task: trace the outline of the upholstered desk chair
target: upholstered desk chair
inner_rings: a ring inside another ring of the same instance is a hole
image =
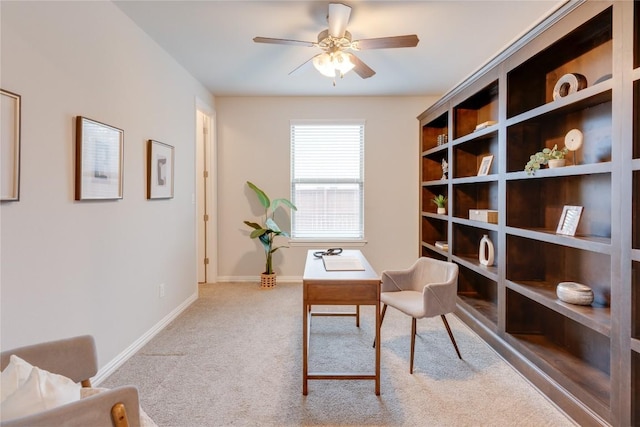
[[[50,427],[54,426],[77,427],[137,427],[141,425],[138,392],[134,386],[123,386],[109,390],[60,406],[30,415],[0,422],[0,427]],[[10,356],[14,354],[33,365],[45,370],[65,376],[87,388],[91,387],[90,378],[96,375],[98,368],[97,355],[94,338],[88,335],[36,344],[2,352],[0,356],[0,367],[3,371],[10,362]],[[52,392],[49,384],[48,393]]]
[[[383,271],[381,287],[381,301],[383,305],[381,316],[381,324],[384,319],[387,307],[390,306],[412,317],[410,368],[410,373],[413,373],[416,327],[417,319],[440,316],[446,328],[450,338],[459,358],[462,359],[457,345],[446,318],[445,314],[453,312],[456,306],[458,268],[456,264],[425,257],[421,257],[409,268],[405,270]]]

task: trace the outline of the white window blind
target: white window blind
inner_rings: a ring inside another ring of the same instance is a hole
[[[364,239],[364,121],[303,122],[299,121],[291,121],[291,171],[292,201],[298,209],[293,212],[292,229],[292,238],[297,239],[358,240]]]

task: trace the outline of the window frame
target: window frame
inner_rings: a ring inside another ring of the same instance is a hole
[[[292,246],[311,246],[325,244],[339,244],[343,247],[357,247],[364,246],[367,242],[365,238],[365,166],[365,142],[366,120],[362,119],[292,119],[289,126],[290,142],[290,182],[291,200],[295,205],[295,185],[301,183],[322,182],[308,179],[294,180],[294,141],[293,137],[294,133],[294,126],[302,126],[306,125],[321,126],[328,126],[353,125],[361,127],[360,156],[360,178],[356,180],[350,179],[341,182],[359,184],[361,196],[359,201],[360,209],[360,223],[362,232],[360,237],[354,238],[335,236],[316,237],[312,238],[308,237],[294,237],[294,224],[296,212],[292,212],[291,223],[291,237],[288,243]],[[334,183],[340,183],[340,180],[335,180]]]

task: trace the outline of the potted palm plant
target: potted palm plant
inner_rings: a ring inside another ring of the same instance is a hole
[[[274,241],[275,237],[280,236],[289,237],[289,234],[281,230],[274,218],[275,210],[281,205],[286,206],[293,210],[297,210],[296,206],[286,199],[282,198],[271,200],[264,191],[251,182],[247,181],[247,185],[254,191],[260,203],[264,209],[264,219],[262,224],[250,221],[244,221],[245,224],[253,229],[250,235],[251,239],[258,238],[264,249],[266,260],[265,270],[261,275],[261,288],[273,288],[276,283],[276,275],[273,270],[272,256],[277,250],[287,246],[278,246],[274,247]]]

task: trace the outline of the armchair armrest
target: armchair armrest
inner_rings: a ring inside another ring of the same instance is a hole
[[[408,269],[398,270],[386,270],[382,272],[381,279],[381,292],[396,292],[410,289],[413,276],[413,267]]]
[[[459,269],[457,265],[453,263],[440,263],[438,267],[442,270],[436,275],[441,280],[428,283],[423,289],[423,297],[426,317],[446,314],[455,311],[457,296],[458,275]]]
[[[457,295],[457,279],[455,278],[446,282],[436,283],[431,283],[425,286],[422,293],[424,308],[425,306],[425,317],[429,317],[446,314],[455,311]]]
[[[0,427],[48,427],[52,426],[67,427],[84,427],[88,426],[97,427],[140,427],[140,418],[138,392],[134,386],[124,386],[104,391],[83,399],[45,411],[25,417],[4,421],[0,425]],[[123,417],[121,407],[117,404],[123,404],[125,413]]]

